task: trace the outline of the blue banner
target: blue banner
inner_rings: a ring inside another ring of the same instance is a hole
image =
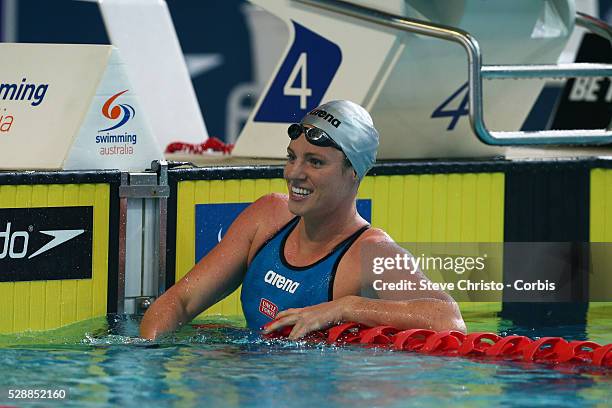
[[[342,59],[341,50],[337,45],[314,32],[294,22],[295,36],[294,41],[254,119],[255,121],[288,123],[297,122],[308,112],[320,104],[322,98],[330,84],[340,65]]]
[[[195,261],[196,263],[210,251],[213,247],[219,243],[227,230],[236,218],[250,203],[223,203],[221,204],[197,204],[195,210]],[[357,209],[360,215],[369,222],[371,222],[371,199],[359,199],[357,202]]]

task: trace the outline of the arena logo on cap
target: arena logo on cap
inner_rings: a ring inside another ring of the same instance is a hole
[[[311,115],[320,117],[326,120],[333,126],[337,128],[343,123],[338,119],[337,119],[331,114],[323,110],[315,109],[309,112],[310,116]]]
[[[109,133],[96,135],[95,143],[103,145],[100,149],[99,155],[130,155],[134,154],[134,149],[133,145],[137,145],[137,134],[125,132],[122,134],[113,134]],[[101,112],[104,117],[114,120],[118,120],[117,123],[109,127],[98,131],[100,133],[114,130],[122,126],[135,117],[135,110],[131,105],[123,103],[117,104],[113,107],[113,103],[122,95],[129,91],[126,89],[111,96],[102,106]]]

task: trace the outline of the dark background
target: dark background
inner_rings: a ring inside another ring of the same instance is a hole
[[[228,98],[233,89],[242,84],[253,83],[255,70],[249,32],[244,9],[248,2],[241,0],[166,0],[185,56],[206,54],[220,56],[222,62],[218,66],[192,76],[193,83],[209,135],[226,140],[227,131],[226,127]],[[78,43],[105,44],[109,43],[98,7],[95,2],[68,0],[0,0],[0,35],[7,36],[2,26],[4,22],[2,15],[7,4],[17,5],[17,20],[10,38],[0,38],[3,41],[49,43]],[[556,86],[546,86],[523,125],[521,130],[534,130],[559,127],[572,128],[584,128],[593,127],[593,123],[608,120],[610,104],[594,106],[588,103],[574,104],[564,99],[569,90]],[[612,20],[612,0],[599,0],[599,17],[608,21]],[[598,119],[591,116],[594,110],[601,111],[605,117]],[[610,54],[609,47],[604,40],[602,54]],[[248,109],[254,105],[255,100],[245,100]],[[591,50],[582,52],[583,56],[599,52]]]
[[[238,84],[252,81],[253,73],[249,35],[244,15],[240,8],[246,1],[238,0],[209,0],[205,1],[185,0],[168,0],[167,2],[182,49],[184,54],[220,54],[224,63],[192,78],[193,83],[209,135],[224,138],[226,131],[226,105],[229,92]],[[17,0],[17,16],[15,38],[1,38],[2,41],[42,43],[110,44],[97,3],[71,0]],[[0,14],[5,7],[6,0],[0,0]],[[3,21],[0,15],[0,26]]]

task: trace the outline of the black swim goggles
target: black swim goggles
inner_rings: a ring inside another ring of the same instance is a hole
[[[322,147],[332,147],[342,151],[341,147],[333,141],[333,139],[324,131],[318,128],[314,127],[307,128],[300,124],[295,123],[295,124],[290,125],[287,131],[289,136],[291,140],[295,140],[303,133],[308,141],[309,142],[314,145]]]

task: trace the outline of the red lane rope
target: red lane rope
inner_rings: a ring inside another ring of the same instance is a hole
[[[305,338],[310,341],[325,341],[330,344],[349,344],[354,343],[387,348],[400,351],[407,351],[438,355],[486,358],[493,358],[534,363],[592,366],[612,368],[612,344],[602,346],[592,341],[568,341],[560,337],[545,337],[535,340],[522,336],[513,335],[502,337],[494,333],[480,332],[466,335],[457,331],[443,331],[439,332],[423,329],[398,330],[390,326],[369,327],[355,323],[344,323],[323,331],[313,332]],[[286,326],[263,337],[269,339],[287,338],[293,326]]]
[[[180,142],[174,142],[169,144],[166,148],[165,153],[169,153],[184,152],[194,154],[201,154],[207,151],[221,152],[225,154],[230,154],[235,144],[227,144],[215,137],[209,137],[206,141],[200,144],[196,144]]]

